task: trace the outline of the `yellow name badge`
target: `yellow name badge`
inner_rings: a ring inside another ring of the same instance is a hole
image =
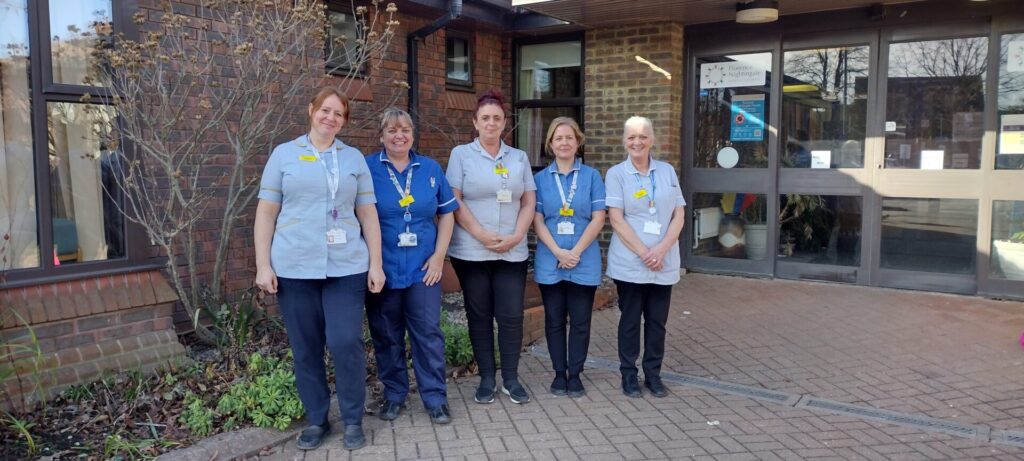
[[[646,189],[640,189],[633,194],[634,198],[638,198],[637,199],[645,197],[648,195]]]
[[[311,162],[317,161],[316,160],[316,156],[310,155],[300,155],[299,158],[300,161]]]
[[[403,198],[399,200],[399,205],[402,207],[406,207],[410,205],[414,202],[414,198],[412,195],[408,195]]]
[[[509,173],[509,170],[506,168],[495,168],[494,170],[495,174],[503,175]]]
[[[574,210],[570,208],[561,208],[559,211],[560,216],[567,217],[572,217],[574,214]]]

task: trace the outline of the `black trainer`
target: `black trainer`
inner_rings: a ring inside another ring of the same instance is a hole
[[[496,381],[493,375],[488,377],[482,376],[480,384],[475,394],[474,399],[477,403],[486,404],[493,403],[496,389]]]
[[[568,377],[567,389],[567,393],[569,397],[574,398],[579,398],[587,395],[579,375],[572,375]]]
[[[553,395],[558,396],[563,396],[567,395],[568,391],[568,385],[566,375],[564,372],[557,372],[554,379],[550,386],[550,391]]]
[[[434,408],[428,408],[427,411],[430,417],[431,421],[435,424],[449,424],[451,420],[450,412],[447,404],[443,404],[438,407]]]
[[[639,384],[638,378],[635,376],[631,376],[627,377],[625,375],[622,379],[622,390],[625,395],[632,398],[637,398],[642,397],[642,391]]]
[[[509,396],[512,402],[518,404],[524,404],[530,401],[529,395],[523,386],[515,379],[508,380],[503,380],[502,388],[502,392]]]
[[[311,425],[302,430],[296,444],[298,449],[303,450],[313,450],[319,447],[324,439],[330,432],[331,427],[329,423],[322,425]]]
[[[659,377],[653,376],[651,377],[645,377],[645,387],[650,391],[652,395],[659,398],[666,397],[668,394],[667,390]]]
[[[405,404],[390,400],[386,400],[381,404],[378,416],[379,418],[386,421],[391,421],[398,418],[404,405]]]
[[[343,440],[343,448],[350,450],[355,450],[363,447],[366,443],[366,439],[361,425],[346,425]]]

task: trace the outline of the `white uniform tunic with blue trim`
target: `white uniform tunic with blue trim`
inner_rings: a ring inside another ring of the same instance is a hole
[[[371,175],[361,153],[336,139],[330,149],[317,153],[305,134],[274,149],[264,169],[258,198],[282,205],[275,226],[270,255],[271,265],[277,276],[300,279],[320,279],[352,275],[368,271],[369,257],[367,246],[361,234],[361,226],[355,214],[355,206],[376,203]],[[327,170],[333,170],[336,164],[340,175],[338,189],[331,204]],[[344,230],[347,243],[327,245],[327,231],[336,228]],[[338,211],[335,219],[333,210]]]
[[[607,171],[605,183],[607,208],[623,208],[625,220],[644,244],[648,247],[654,246],[664,238],[675,208],[686,205],[677,175],[672,165],[651,158],[648,174],[640,174],[628,158]],[[612,279],[634,283],[668,285],[674,284],[680,280],[679,270],[681,265],[678,240],[665,256],[662,270],[657,272],[650,270],[639,256],[630,250],[615,232],[612,237],[609,248],[607,274]],[[660,234],[644,233],[646,221],[655,221],[660,224]],[[655,215],[650,213],[650,194],[654,195]],[[649,196],[638,198],[634,195],[643,187]]]

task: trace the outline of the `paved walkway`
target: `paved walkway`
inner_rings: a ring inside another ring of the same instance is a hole
[[[1018,341],[1024,326],[1024,303],[840,285],[687,274],[674,291],[664,372],[671,394],[666,398],[630,399],[621,394],[616,362],[615,332],[617,308],[595,312],[590,365],[584,376],[588,394],[581,399],[551,396],[546,390],[551,378],[543,343],[522,356],[521,375],[535,400],[520,407],[502,396],[491,406],[472,403],[475,377],[449,384],[453,424],[432,426],[416,396],[398,421],[387,423],[368,415],[364,423],[372,444],[354,453],[343,450],[336,434],[317,451],[299,452],[292,441],[261,458],[267,460],[420,459],[588,459],[706,459],[710,460],[781,459],[1024,459],[1024,353]]]

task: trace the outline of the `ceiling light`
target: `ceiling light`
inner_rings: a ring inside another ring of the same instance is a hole
[[[764,23],[776,21],[778,18],[778,1],[774,0],[751,0],[744,2],[740,2],[736,4],[736,22],[740,23],[749,24]]]

